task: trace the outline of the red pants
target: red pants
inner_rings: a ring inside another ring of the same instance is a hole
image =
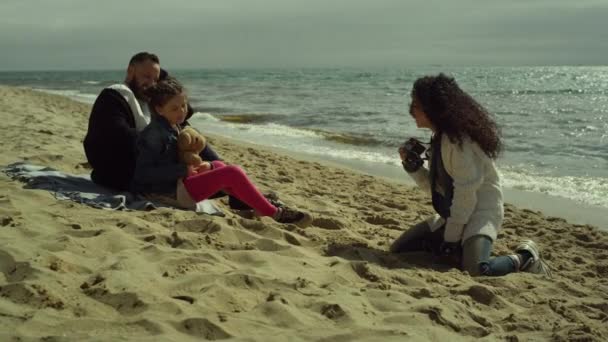
[[[245,203],[258,212],[261,216],[272,216],[276,213],[277,208],[271,204],[253,184],[242,169],[236,166],[232,165],[227,166],[223,163],[219,161],[212,161],[213,169],[205,172],[186,177],[183,181],[185,188],[195,202],[199,202],[222,190],[229,193]]]

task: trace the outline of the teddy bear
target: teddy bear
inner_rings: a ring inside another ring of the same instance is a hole
[[[177,141],[178,147],[178,157],[180,161],[195,168],[199,167],[204,162],[199,155],[206,145],[206,140],[200,133],[190,126],[185,126],[179,133]]]

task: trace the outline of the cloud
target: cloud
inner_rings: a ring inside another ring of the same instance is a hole
[[[189,0],[132,2],[109,0],[102,2],[86,0],[4,0],[0,5],[0,67],[6,69],[55,69],[122,68],[132,54],[143,49],[158,52],[162,61],[172,67],[196,68],[201,67],[378,66],[429,64],[503,65],[508,64],[605,64],[608,47],[604,21],[608,14],[608,2],[592,0],[571,1],[559,0],[515,0],[507,1],[457,0],[404,1],[400,0],[265,0]]]

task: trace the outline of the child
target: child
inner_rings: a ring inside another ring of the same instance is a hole
[[[232,165],[228,166],[219,161],[205,162],[196,169],[178,161],[177,144],[180,123],[184,122],[187,112],[187,98],[184,88],[176,79],[168,78],[147,89],[146,94],[149,98],[149,105],[153,112],[151,122],[140,134],[137,145],[138,153],[132,187],[133,191],[146,194],[169,195],[185,206],[188,198],[193,202],[199,202],[222,190],[236,197],[251,207],[261,216],[269,216],[281,223],[294,223],[302,226],[310,224],[312,219],[309,214],[286,207],[277,207],[270,203],[251,182],[241,168]]]
[[[436,76],[423,77],[415,81],[411,96],[410,113],[419,128],[429,128],[433,133],[429,154],[429,169],[425,168],[421,156],[406,144],[399,149],[404,168],[420,186],[432,194],[432,203],[437,214],[427,220],[412,227],[394,242],[389,250],[394,253],[432,249],[441,256],[455,255],[462,258],[462,268],[472,275],[497,276],[520,271],[545,274],[551,274],[541,257],[537,244],[530,240],[524,241],[517,246],[513,254],[491,258],[492,246],[502,225],[503,215],[502,189],[494,161],[501,150],[501,144],[499,130],[487,111],[469,95],[461,89],[453,78],[440,74]]]

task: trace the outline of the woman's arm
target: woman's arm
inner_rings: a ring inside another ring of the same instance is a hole
[[[407,157],[407,152],[404,147],[400,147],[398,151],[400,155],[404,169],[414,180],[419,187],[424,191],[430,194],[431,192],[431,186],[430,181],[429,170],[422,165],[422,160],[420,160],[420,164],[415,166],[419,166],[416,171],[412,171],[409,166],[408,167],[406,163]]]
[[[413,172],[408,172],[408,173],[420,188],[427,193],[431,194],[431,187],[429,171],[426,167],[422,166],[417,171]]]
[[[453,178],[453,195],[452,204],[450,208],[450,217],[447,218],[444,236],[445,242],[456,242],[461,240],[465,225],[467,224],[477,204],[477,191],[483,183],[483,167],[481,157],[474,152],[474,143],[469,139],[465,139],[462,146],[452,143],[446,135],[442,140],[442,158],[446,171]]]

